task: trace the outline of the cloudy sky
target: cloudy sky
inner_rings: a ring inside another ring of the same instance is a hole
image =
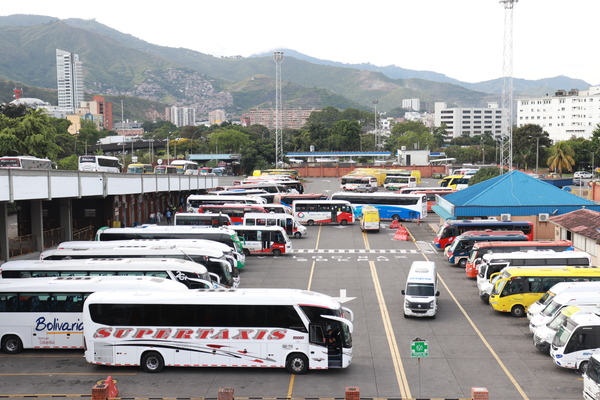
[[[167,2],[144,2],[105,0],[99,3],[64,0],[53,2],[46,0],[30,0],[26,2],[5,1],[0,9],[0,15],[33,14],[65,18],[94,19],[112,28],[158,45],[188,48],[216,56],[242,55],[247,56],[283,48],[292,49],[313,57],[348,63],[369,63],[382,66],[392,65],[415,70],[430,70],[467,82],[477,82],[502,77],[505,8],[496,0],[375,0],[371,1],[305,0],[296,2],[276,0],[174,0]],[[597,48],[600,31],[594,20],[600,13],[600,0],[520,0],[514,6],[513,34],[514,38],[513,77],[533,80],[563,75],[584,80],[593,85],[600,84],[600,53]]]

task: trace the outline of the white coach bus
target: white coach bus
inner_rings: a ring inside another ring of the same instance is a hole
[[[191,261],[176,259],[159,258],[151,260],[145,258],[105,259],[42,260],[22,260],[5,262],[0,268],[0,278],[6,279],[49,277],[98,276],[146,276],[170,279],[184,284],[191,289],[209,289],[220,288],[218,277],[215,276],[216,281],[211,281],[211,275],[204,266]]]
[[[144,258],[151,262],[155,261],[162,258],[167,259],[175,259],[188,260],[198,264],[206,269],[212,276],[212,281],[217,282],[227,287],[237,287],[239,284],[239,274],[236,267],[232,267],[221,251],[208,249],[179,247],[164,245],[149,245],[127,246],[117,246],[101,248],[75,249],[71,248],[53,249],[43,251],[40,255],[40,260],[71,260],[76,259],[80,260],[93,259],[131,259]],[[234,280],[233,269],[235,269],[238,280]],[[103,243],[115,243],[114,242],[100,242]]]
[[[347,368],[352,360],[352,312],[333,298],[316,292],[292,289],[227,289],[182,291],[175,293],[154,293],[143,297],[125,292],[104,292],[90,296],[85,303],[84,317],[86,349],[85,358],[89,363],[110,366],[140,366],[146,372],[160,372],[164,366],[229,367],[285,367],[293,374],[302,374],[311,369]]]
[[[52,278],[0,279],[0,339],[2,352],[15,355],[25,349],[66,349],[83,348],[83,301],[92,293],[96,291],[118,290],[149,291],[177,291],[188,290],[183,284],[173,281],[160,278],[142,277],[64,277]]]

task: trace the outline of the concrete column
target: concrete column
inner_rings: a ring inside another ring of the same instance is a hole
[[[0,262],[9,260],[10,253],[9,250],[9,235],[8,231],[9,227],[8,221],[7,206],[7,202],[0,202]]]
[[[73,224],[72,203],[72,199],[68,198],[60,199],[60,221],[61,225],[64,229],[64,241],[73,241]]]
[[[35,247],[34,251],[40,252],[44,250],[43,222],[42,207],[42,200],[30,200],[31,210],[31,226],[32,234],[35,235]]]

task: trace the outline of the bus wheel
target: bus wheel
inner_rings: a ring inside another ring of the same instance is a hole
[[[343,224],[344,226],[347,225],[348,221],[344,219],[340,222],[342,226]]]
[[[459,262],[459,264],[458,262],[459,267],[464,268],[466,268],[467,259],[466,258],[462,258]]]
[[[304,374],[308,372],[308,360],[306,356],[302,354],[298,353],[294,353],[289,355],[286,363],[286,367],[289,372],[293,374]]]
[[[141,367],[144,372],[151,373],[157,373],[161,371],[164,366],[164,361],[162,357],[159,353],[155,352],[147,352],[143,354],[141,361]]]
[[[20,353],[23,349],[23,344],[19,337],[14,335],[8,335],[3,337],[1,343],[1,348],[4,353],[11,354],[15,354]]]
[[[307,225],[312,226],[314,225],[314,221],[312,220],[308,220],[307,223]]]
[[[587,372],[588,366],[588,361],[585,361],[581,362],[578,369],[580,373],[585,374]]]
[[[302,236],[303,235],[299,232],[295,232],[294,235],[295,238],[301,238]]]
[[[391,219],[397,221],[401,220],[400,219],[400,216],[395,214],[393,214]]]
[[[511,310],[511,315],[515,317],[520,318],[524,316],[525,315],[525,311],[523,306],[519,305],[515,305]]]
[[[280,249],[273,249],[272,253],[274,257],[275,256],[281,256],[281,254],[282,254]]]
[[[245,256],[249,256],[250,255],[250,251],[248,249],[244,248],[243,251],[243,252]]]
[[[489,303],[489,295],[487,294],[484,294],[480,295],[480,297],[481,301],[487,304]]]

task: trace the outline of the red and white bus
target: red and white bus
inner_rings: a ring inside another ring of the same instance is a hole
[[[279,226],[256,226],[238,225],[231,227],[242,241],[243,250],[245,255],[256,254],[270,254],[278,256],[292,252],[292,244],[290,239],[283,228]]]
[[[533,240],[534,236],[534,230],[533,223],[529,221],[509,221],[487,220],[447,220],[440,228],[434,240],[435,246],[440,249],[444,249],[451,244],[456,237],[467,231],[503,230],[508,231],[521,231],[527,236],[527,240]]]
[[[515,241],[507,242],[503,241],[487,242],[479,242],[475,244],[470,253],[466,263],[466,272],[467,276],[473,278],[477,277],[478,271],[478,266],[484,254],[493,253],[505,253],[518,252],[532,250],[553,250],[556,252],[561,252],[572,248],[572,242],[569,240],[557,240],[553,241],[547,240],[537,240],[535,241]]]
[[[342,225],[355,222],[354,211],[352,204],[348,201],[342,200],[298,200],[293,202],[292,213],[300,223],[309,225],[338,223]]]
[[[244,215],[247,213],[267,213],[267,210],[259,204],[255,205],[249,204],[233,204],[211,205],[206,204],[200,206],[198,209],[198,213],[202,213],[225,214],[229,216],[233,225],[242,225],[244,220]]]
[[[212,291],[202,290],[148,293],[142,296],[120,291],[91,294],[85,303],[83,320],[86,347],[85,354],[86,361],[92,364],[111,366],[140,366],[144,372],[158,373],[166,366],[208,367],[238,367],[287,368],[292,374],[303,374],[312,369],[347,368],[353,357],[352,336],[352,312],[330,296],[305,290],[289,289],[237,289]],[[331,337],[335,340],[324,340]]]

